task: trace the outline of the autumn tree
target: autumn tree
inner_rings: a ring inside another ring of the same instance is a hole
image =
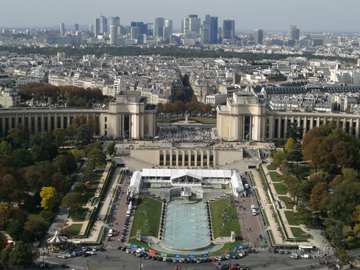
[[[54,160],[54,162],[58,168],[60,172],[64,175],[69,175],[77,170],[77,165],[73,157],[68,155],[58,155]]]
[[[352,221],[355,225],[354,232],[357,236],[360,232],[360,205],[357,205],[355,208],[355,209],[352,214]]]
[[[306,208],[307,207],[303,204],[300,204],[296,206],[296,210],[295,215],[297,217],[300,224],[303,224],[307,226],[310,225],[312,225],[314,220],[313,221],[313,216],[310,210]]]
[[[71,126],[73,129],[75,133],[76,131],[80,126],[85,125],[86,125],[86,117],[81,115],[82,116],[80,116],[73,118],[71,125]]]
[[[86,125],[87,125],[89,130],[92,134],[93,135],[97,135],[99,131],[99,121],[97,117],[95,116],[90,116],[86,121]]]
[[[322,204],[322,200],[328,196],[329,194],[328,188],[326,183],[324,182],[319,182],[319,183],[315,185],[311,193],[310,198],[309,204],[309,208],[314,211],[322,211],[326,210],[326,209],[325,205]]]
[[[76,148],[72,149],[71,148],[71,153],[73,156],[76,162],[78,162],[82,156],[81,152]]]
[[[310,129],[305,135],[303,139],[302,146],[304,150],[307,146],[307,145],[311,143],[311,142],[314,138],[323,137],[323,133],[321,131],[318,127],[313,127],[315,128]]]
[[[285,146],[285,151],[288,153],[292,151],[293,151],[295,145],[295,141],[294,139],[290,137],[287,141],[287,142]]]
[[[46,177],[44,170],[37,166],[33,165],[28,167],[24,169],[23,175],[25,180],[26,181],[28,186],[31,191],[40,191],[43,187],[48,185],[49,184]]]
[[[56,190],[52,187],[43,187],[40,193],[41,199],[42,197],[41,206],[45,209],[50,210],[54,207],[58,197]]]
[[[62,193],[66,193],[69,189],[70,185],[68,180],[66,179],[68,178],[59,172],[56,172],[58,173],[53,174],[51,182],[52,186],[53,187],[58,191]]]
[[[25,222],[24,227],[24,232],[23,232],[21,237],[23,241],[28,243],[30,242],[34,242],[36,238],[37,239],[41,239],[45,236],[48,229],[48,224],[46,221],[38,220],[30,220]]]
[[[279,151],[281,152],[277,152],[274,157],[273,164],[275,167],[279,167],[284,161],[287,161],[287,157],[288,158],[286,153]]]

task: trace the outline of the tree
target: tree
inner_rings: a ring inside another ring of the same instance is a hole
[[[2,155],[11,156],[12,152],[13,152],[13,148],[10,143],[6,142],[7,141],[2,141],[0,144],[0,154]]]
[[[293,151],[295,145],[295,141],[294,139],[290,137],[287,141],[287,142],[285,146],[285,151],[288,153],[292,151]]]
[[[93,142],[93,143],[88,144],[85,149],[85,151],[86,155],[94,149],[98,149],[102,150],[102,148],[101,144],[97,142]]]
[[[44,161],[43,161],[36,163],[36,166],[40,167],[45,173],[47,181],[46,179],[46,181],[50,183],[50,180],[54,174],[58,172],[58,168],[55,163],[48,160]]]
[[[18,144],[21,144],[23,141],[23,134],[21,130],[20,129],[12,128],[8,130],[8,134],[9,134],[6,138],[12,140],[15,150],[16,149]]]
[[[302,197],[302,193],[305,184],[300,180],[294,177],[289,177],[286,183],[287,183],[287,190],[294,199],[298,202],[299,198]]]
[[[115,143],[114,141],[110,143],[107,145],[106,151],[108,155],[112,156],[115,150]]]
[[[12,240],[19,241],[20,239],[20,237],[23,231],[24,225],[26,221],[26,218],[20,217],[15,219],[11,222],[10,226],[8,226],[7,231],[9,235],[14,239]]]
[[[52,211],[46,210],[42,210],[44,211],[41,211],[39,215],[43,218],[48,222],[50,222],[54,219],[55,215]]]
[[[308,144],[310,144],[313,139],[318,137],[322,137],[324,136],[320,129],[318,127],[314,127],[305,134],[302,144],[303,149],[305,149]]]
[[[12,249],[12,247],[8,247],[4,248],[1,252],[1,264],[6,268],[8,268],[10,265],[10,261]]]
[[[76,171],[77,167],[76,163],[73,157],[72,156],[64,155],[58,155],[54,160],[54,162],[58,168],[60,172],[64,175],[69,175],[74,172]]]
[[[337,175],[329,184],[332,189],[333,189],[338,185],[344,181],[345,179],[343,175]]]
[[[358,171],[355,169],[354,168],[350,168],[342,167],[342,170],[341,171],[344,176],[353,176],[355,179],[358,175]]]
[[[334,254],[340,261],[343,265],[349,264],[350,260],[350,257],[348,255],[346,250],[341,247],[340,247],[338,248],[337,248]]]
[[[360,230],[360,205],[357,205],[353,213],[352,214],[352,220],[355,224],[354,232],[356,235],[359,234]]]
[[[273,162],[273,164],[275,167],[279,167],[283,161],[286,161],[287,159],[288,158],[286,153],[284,152],[277,152],[275,155]]]
[[[313,216],[310,210],[306,208],[304,204],[299,204],[298,206],[297,204],[295,215],[297,217],[300,224],[303,224],[307,226],[310,225],[312,225],[314,220],[313,221]]]
[[[26,233],[31,234],[31,237],[28,242],[32,242],[36,240],[35,239],[39,240],[43,238],[45,235],[48,229],[48,224],[46,221],[38,220],[28,220],[30,221],[26,221],[24,225],[24,233],[22,234]]]
[[[99,131],[99,121],[97,117],[95,116],[91,116],[87,119],[86,124],[88,127],[89,131],[91,131],[92,135],[97,135]]]
[[[330,217],[336,220],[342,221],[346,224],[350,224],[352,218],[352,214],[355,210],[356,206],[360,205],[360,183],[344,181],[334,188],[332,195],[331,194],[323,200],[324,205],[325,205],[327,210]]]
[[[76,162],[78,162],[82,156],[81,152],[76,148],[71,150],[71,154],[72,154]]]
[[[15,244],[11,253],[10,261],[10,265],[16,267],[31,267],[33,264],[33,254],[30,245],[23,243],[25,242],[20,241]]]
[[[5,229],[6,231],[7,226],[9,221],[13,218],[16,211],[12,206],[4,203],[3,203],[1,204],[0,205],[0,223]]]
[[[37,166],[33,165],[26,168],[25,167],[24,177],[31,191],[40,191],[43,187],[48,185],[49,184],[46,178],[46,176],[45,171],[41,168]]]
[[[348,167],[346,168],[352,167],[355,161],[356,157],[356,150],[353,144],[349,142],[341,141],[337,143],[333,146],[332,153],[333,154],[336,161],[336,165],[339,167]]]
[[[69,194],[65,195],[62,201],[62,206],[69,209],[70,214],[75,214],[81,211],[82,209],[82,198],[80,194],[75,192],[71,192],[73,193],[67,193]]]
[[[315,172],[317,172],[317,168],[319,168],[321,161],[322,157],[319,150],[319,146],[322,142],[324,138],[325,137],[316,137],[312,139],[310,143],[308,143],[304,149],[303,154],[304,161],[306,161],[310,160],[315,170]]]
[[[91,132],[86,125],[83,125],[79,127],[76,132],[75,137],[76,142],[79,143],[81,142],[84,145],[86,145],[90,143],[92,137]]]
[[[55,138],[56,143],[59,147],[63,146],[65,140],[68,135],[69,137],[69,134],[67,130],[60,128],[55,128],[57,129],[53,130],[52,134]]]
[[[95,168],[97,165],[101,165],[106,163],[106,157],[102,150],[95,148],[97,149],[94,149],[88,153],[88,164],[91,168]]]
[[[30,151],[31,157],[32,155],[32,160],[35,162],[40,162],[48,159],[48,157],[46,151],[41,146],[34,144],[31,149]]]
[[[59,172],[56,172],[52,177],[52,186],[58,191],[63,192],[61,193],[66,193],[68,190],[70,186],[69,182],[65,176]]]
[[[11,159],[14,165],[19,168],[27,167],[34,164],[32,160],[32,158],[30,152],[24,149],[15,149],[11,156]]]
[[[321,203],[323,199],[327,197],[329,194],[327,184],[324,182],[318,182],[314,187],[310,196],[309,207],[311,210],[316,211],[322,211],[326,210],[326,207]]]
[[[1,179],[0,177],[0,196],[5,202],[20,201],[17,199],[21,199],[21,196],[24,188],[22,184],[12,173],[7,173],[9,174],[5,174]]]
[[[56,191],[55,188],[51,187],[43,187],[40,193],[40,195],[42,199],[41,203],[41,207],[42,207],[47,210],[52,210],[55,205],[58,196]]]
[[[301,137],[303,133],[303,127],[299,127],[297,122],[293,122],[288,123],[286,134],[287,138],[291,138],[295,141],[298,141]]]
[[[86,123],[86,117],[81,115],[82,116],[75,117],[72,121],[72,122],[71,126],[76,133],[76,131],[80,126],[87,124]]]

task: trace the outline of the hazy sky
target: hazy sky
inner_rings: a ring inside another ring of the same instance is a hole
[[[119,16],[122,25],[129,25],[131,21],[152,22],[154,17],[162,17],[173,20],[174,28],[179,30],[181,19],[191,14],[197,14],[203,22],[206,13],[219,18],[219,27],[224,19],[231,19],[235,20],[236,31],[240,31],[259,28],[269,31],[277,30],[282,31],[288,31],[290,23],[296,25],[302,31],[307,31],[311,32],[322,31],[360,32],[359,14],[360,0],[250,0],[225,0],[221,1],[209,0],[157,0],[153,1],[143,0],[56,0],[0,0],[0,28],[9,27],[29,28],[38,27],[55,26],[64,21],[67,28],[73,28],[74,23],[85,25],[93,24],[95,18],[100,16],[100,12],[105,16]]]

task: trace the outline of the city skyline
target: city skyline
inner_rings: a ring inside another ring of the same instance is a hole
[[[181,30],[181,20],[190,14],[197,14],[202,22],[207,14],[217,17],[220,27],[223,20],[234,20],[237,32],[260,28],[265,31],[288,31],[290,25],[296,25],[303,32],[331,31],[336,32],[360,32],[360,26],[354,20],[360,7],[360,2],[346,0],[341,2],[320,0],[314,2],[307,0],[300,2],[280,0],[271,1],[259,0],[251,2],[241,2],[233,0],[216,3],[210,5],[203,0],[190,1],[186,0],[181,2],[160,0],[155,2],[140,0],[122,3],[106,0],[101,2],[79,0],[75,2],[67,0],[62,1],[61,4],[53,2],[45,2],[41,0],[34,0],[30,2],[16,0],[3,3],[3,7],[0,11],[0,28],[44,28],[58,26],[63,21],[67,30],[70,24],[73,29],[74,24],[85,25],[94,24],[94,19],[99,17],[100,13],[106,17],[119,16],[123,25],[129,25],[133,21],[153,22],[155,17],[163,17],[173,21],[174,29]]]

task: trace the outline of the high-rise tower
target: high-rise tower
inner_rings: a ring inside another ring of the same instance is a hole
[[[217,39],[218,31],[218,17],[211,17],[210,20],[210,43],[213,44],[217,44],[218,42],[218,37]]]
[[[235,21],[233,20],[224,20],[223,23],[223,30],[222,28],[223,34],[223,39],[234,39],[235,37]]]
[[[100,20],[99,18],[95,18],[94,21],[94,35],[96,38],[99,34],[100,36]]]
[[[108,32],[107,25],[107,18],[105,16],[101,15],[100,18],[100,32],[101,34],[106,33]]]
[[[256,45],[264,43],[263,42],[263,30],[261,29],[255,29],[254,32],[254,41]]]
[[[60,34],[63,35],[65,34],[65,23],[60,23]]]
[[[295,26],[297,25],[290,25],[289,36],[289,40],[299,40],[300,36],[300,29]]]
[[[161,36],[162,38],[163,34],[163,29],[165,25],[165,19],[161,17],[157,17],[159,18],[154,18],[153,29],[153,35],[154,37]]]

